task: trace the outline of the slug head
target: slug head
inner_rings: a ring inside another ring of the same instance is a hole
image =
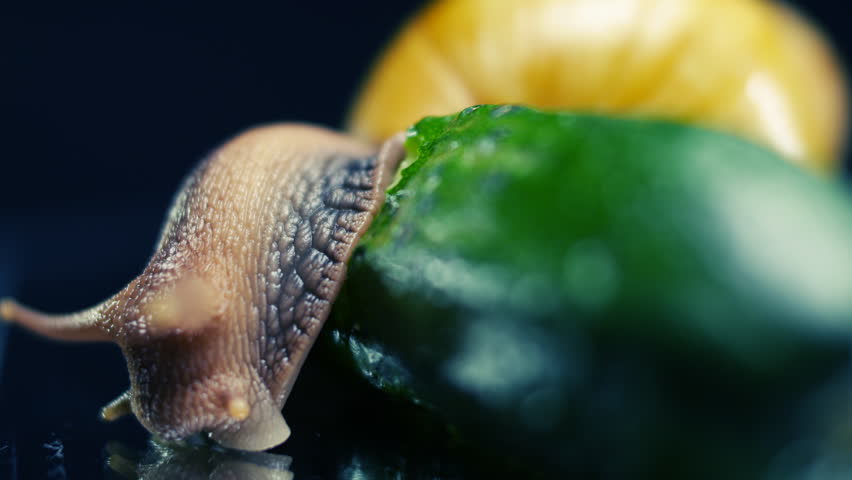
[[[111,324],[122,324],[121,334],[116,339],[122,348],[128,363],[131,387],[127,397],[132,411],[148,430],[167,440],[178,440],[199,432],[206,432],[219,443],[227,447],[245,450],[262,450],[281,443],[289,437],[290,431],[269,391],[255,368],[251,353],[251,342],[239,317],[239,301],[230,301],[214,281],[189,274],[158,288],[153,281],[143,288],[138,278],[132,290],[126,290],[118,295],[125,317]],[[158,277],[147,272],[141,278]]]
[[[306,356],[325,321],[345,275],[346,262],[384,199],[384,191],[403,155],[402,136],[396,136],[379,149],[331,132],[307,126],[285,125],[253,129],[220,147],[191,174],[176,198],[156,250],[145,270],[118,294],[98,306],[76,314],[61,316],[44,315],[9,301],[0,303],[2,317],[54,339],[116,342],[126,357],[131,389],[101,410],[103,419],[111,420],[132,412],[149,431],[167,440],[177,440],[202,431],[224,446],[247,450],[264,450],[282,442],[291,434],[280,412]]]

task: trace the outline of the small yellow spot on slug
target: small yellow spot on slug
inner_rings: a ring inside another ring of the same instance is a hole
[[[211,283],[199,277],[189,276],[178,280],[175,285],[162,291],[142,309],[143,313],[150,317],[150,326],[153,333],[162,333],[179,329],[190,332],[201,330],[209,324],[211,320],[219,311],[221,304],[221,295]]]
[[[237,397],[229,400],[227,407],[229,415],[234,419],[240,421],[245,420],[249,415],[251,410],[249,405],[245,399],[241,397]]]
[[[144,307],[144,312],[152,317],[151,323],[163,329],[180,327],[180,307],[177,296],[167,292],[170,294],[162,295],[152,301]]]
[[[14,316],[15,308],[15,302],[10,299],[2,299],[0,302],[0,319],[8,321],[12,321]]]

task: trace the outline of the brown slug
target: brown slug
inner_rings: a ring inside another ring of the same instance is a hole
[[[401,136],[390,140],[380,149],[320,128],[292,124],[261,127],[245,132],[212,153],[186,180],[169,214],[156,250],[143,272],[112,298],[88,310],[71,315],[53,316],[37,313],[9,300],[0,303],[0,316],[43,335],[63,340],[116,342],[124,352],[130,377],[130,389],[102,410],[102,418],[112,420],[132,411],[149,431],[167,440],[177,440],[202,431],[224,446],[246,450],[264,450],[286,441],[290,431],[280,412],[306,356],[329,313],[344,276],[349,256],[383,201],[385,189],[403,155]]]

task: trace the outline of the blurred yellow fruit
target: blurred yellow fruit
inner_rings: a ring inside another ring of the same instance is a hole
[[[429,115],[447,114],[478,103],[520,103],[546,108],[668,118],[739,134],[771,147],[793,161],[830,172],[840,163],[846,129],[846,87],[838,63],[822,35],[795,12],[777,3],[760,0],[441,0],[430,5],[403,28],[375,66],[350,112],[349,129],[364,138],[377,142]]]

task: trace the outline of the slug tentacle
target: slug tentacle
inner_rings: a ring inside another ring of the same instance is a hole
[[[127,390],[118,397],[102,408],[100,414],[101,419],[108,422],[114,421],[128,414],[132,413],[131,400],[132,396],[131,391]]]
[[[403,155],[401,135],[380,148],[322,129],[300,125],[275,125],[248,130],[211,154],[187,179],[168,217],[156,251],[144,271],[119,293],[99,306],[77,315],[52,317],[6,302],[0,311],[4,317],[49,337],[77,340],[113,340],[123,349],[130,378],[130,390],[102,409],[101,418],[110,421],[132,411],[147,429],[167,440],[177,440],[204,431],[224,446],[248,450],[264,450],[285,441],[291,432],[280,412],[307,354],[326,319],[345,275],[347,260],[384,199],[384,191]]]
[[[149,319],[147,335],[152,336],[156,335],[160,336],[177,333],[196,333],[215,324],[215,320],[221,317],[224,306],[222,299],[222,291],[212,283],[196,275],[190,274],[177,280],[174,284],[162,290],[146,304],[141,309],[142,316]]]
[[[27,308],[10,299],[5,299],[0,302],[0,318],[12,323],[18,324],[32,331],[53,339],[69,341],[111,341],[112,339],[104,325],[103,309],[107,308],[107,303],[78,313],[65,315],[50,315]]]

